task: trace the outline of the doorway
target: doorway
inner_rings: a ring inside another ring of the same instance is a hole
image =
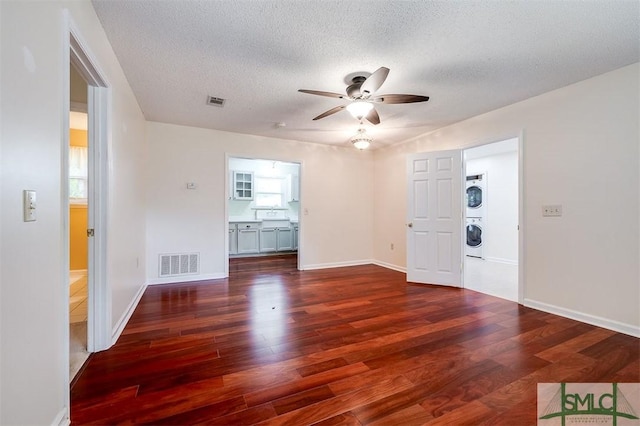
[[[68,33],[64,48],[65,80],[63,91],[65,97],[63,106],[65,113],[63,118],[64,142],[62,149],[61,182],[64,182],[61,201],[63,206],[62,225],[65,231],[63,267],[66,287],[63,300],[68,310],[71,299],[70,283],[71,255],[71,211],[72,179],[76,179],[73,183],[75,189],[84,186],[81,198],[85,196],[86,225],[82,225],[79,247],[83,247],[86,251],[86,267],[86,332],[80,332],[82,346],[87,354],[109,348],[112,344],[111,298],[106,279],[107,194],[108,172],[107,154],[110,124],[109,109],[110,90],[107,82],[69,14],[65,12],[64,17]],[[77,112],[83,114],[86,122],[86,171],[76,175],[70,171],[71,124]],[[67,311],[64,327],[69,330],[72,318],[71,312]],[[71,370],[71,351],[65,354],[64,363]],[[74,311],[76,320],[83,315]],[[72,381],[73,375],[71,371],[67,383]],[[71,335],[67,334],[71,346]]]
[[[519,142],[518,137],[463,150],[466,186],[465,201],[466,205],[464,238],[465,242],[464,261],[464,287],[476,291],[517,302],[519,301],[519,269],[518,265],[519,253]]]
[[[68,175],[69,215],[69,349],[69,369],[70,379],[74,378],[88,358],[88,281],[89,276],[88,263],[88,239],[87,235],[88,223],[88,146],[87,83],[77,71],[74,66],[70,63],[70,99]]]
[[[241,259],[244,265],[250,258],[263,261],[279,256],[288,264],[294,263],[300,269],[300,194],[300,180],[301,164],[282,160],[234,157],[227,158],[228,181],[228,195],[226,204],[228,233],[227,256],[227,274],[231,263]]]

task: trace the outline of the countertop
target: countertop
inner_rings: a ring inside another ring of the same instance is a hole
[[[230,217],[228,220],[229,223],[262,223],[264,219],[239,218],[241,217]],[[298,219],[293,219],[279,218],[277,219],[266,219],[266,221],[272,220],[277,220],[288,221],[292,223],[293,224],[298,224]]]
[[[231,223],[260,223],[263,221],[261,220],[252,219],[238,218],[229,218],[228,222]]]

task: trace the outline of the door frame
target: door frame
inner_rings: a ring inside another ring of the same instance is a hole
[[[302,186],[302,178],[304,171],[304,161],[296,159],[288,159],[251,155],[235,154],[225,153],[225,176],[224,180],[225,184],[224,197],[224,231],[225,277],[229,277],[229,234],[228,230],[229,208],[229,200],[231,196],[229,191],[230,185],[230,172],[229,161],[233,158],[251,160],[263,160],[270,161],[291,163],[299,165],[299,173],[298,177],[299,183],[299,201],[298,224],[298,239],[297,262],[297,269],[303,271],[303,236],[303,204],[304,200]]]
[[[87,352],[95,352],[107,349],[112,345],[111,320],[111,297],[107,277],[108,189],[108,150],[110,138],[110,115],[111,93],[110,86],[68,10],[63,10],[63,29],[62,88],[63,94],[61,164],[61,215],[63,236],[62,265],[64,289],[64,323],[66,340],[69,341],[69,231],[70,227],[69,208],[69,115],[71,109],[70,92],[70,67],[72,63],[87,83],[88,145],[88,227],[94,229],[94,237],[88,239],[88,267],[87,271],[88,305]],[[69,372],[69,349],[67,344],[64,359],[67,385],[70,381]]]
[[[524,130],[520,130],[517,135],[507,136],[493,139],[490,141],[483,141],[465,147],[461,149],[463,151],[504,141],[511,139],[518,139],[517,145],[518,149],[517,155],[518,169],[518,267],[518,303],[523,305],[525,297],[525,265],[524,261],[525,245],[525,232],[524,187],[524,157],[525,153],[524,146]],[[462,289],[464,287],[466,269],[465,264],[466,259],[464,255],[466,228],[462,234],[463,252],[463,262]],[[466,223],[466,205],[463,209],[464,220],[463,221],[463,228]],[[463,155],[463,170],[466,175],[466,161]]]

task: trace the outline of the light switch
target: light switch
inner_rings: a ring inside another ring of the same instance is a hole
[[[33,190],[23,190],[24,218],[24,222],[36,221],[36,192]]]
[[[186,186],[188,190],[189,189],[193,190],[197,188],[197,187],[196,183],[192,182],[188,182]]]

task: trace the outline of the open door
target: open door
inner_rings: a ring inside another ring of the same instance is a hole
[[[109,167],[108,146],[111,126],[109,101],[111,97],[109,84],[93,60],[87,45],[83,40],[68,14],[65,17],[69,29],[68,46],[68,58],[73,67],[86,85],[87,97],[86,111],[88,118],[87,134],[88,142],[87,163],[88,167],[87,188],[87,230],[88,265],[87,288],[88,292],[87,315],[87,349],[90,353],[108,349],[112,344],[111,294],[107,280],[107,225]],[[69,215],[65,214],[62,225],[68,229],[69,225]],[[63,180],[68,181],[69,177],[68,170],[63,170]],[[72,102],[69,97],[66,111],[71,110]],[[65,260],[65,269],[69,265],[68,256]],[[68,204],[66,193],[64,202]]]
[[[407,281],[411,282],[462,287],[462,151],[458,150],[413,154],[408,157],[407,170]]]

